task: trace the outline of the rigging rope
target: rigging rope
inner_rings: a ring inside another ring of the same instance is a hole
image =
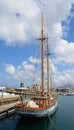
[[[37,60],[35,64],[34,62],[35,71],[33,73],[33,80],[32,78],[33,82],[34,85],[34,83],[37,84],[38,83],[37,78],[38,72],[39,71],[38,68]],[[40,59],[39,55],[40,57],[39,53],[40,55],[40,48],[39,50],[40,46],[38,45],[36,45],[35,49],[34,47],[33,58],[40,60],[38,59]],[[40,76],[40,75],[39,74],[39,76]]]
[[[50,116],[48,116],[49,119],[52,126],[54,127],[54,124]]]

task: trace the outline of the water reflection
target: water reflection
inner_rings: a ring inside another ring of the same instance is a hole
[[[22,118],[19,119],[16,125],[15,130],[49,130],[53,129],[55,121],[55,113],[51,118],[51,120],[49,117],[37,118],[26,119]]]

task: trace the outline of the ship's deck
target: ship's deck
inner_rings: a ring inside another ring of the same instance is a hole
[[[39,97],[38,99],[38,97],[36,98],[37,97],[30,99],[36,103],[37,106],[38,104],[38,107],[28,106],[27,107],[27,102],[25,103],[21,103],[15,106],[15,108],[23,109],[24,111],[24,109],[27,110],[40,110],[47,109],[56,104],[57,100],[57,96],[56,95],[51,98],[42,97],[44,98]]]

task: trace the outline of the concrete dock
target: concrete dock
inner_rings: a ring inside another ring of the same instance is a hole
[[[4,94],[3,99],[0,100],[0,119],[1,119],[10,115],[14,113],[15,111],[15,110],[14,106],[19,103],[19,96],[5,95]]]

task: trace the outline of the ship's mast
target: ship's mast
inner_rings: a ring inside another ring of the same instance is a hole
[[[43,18],[43,13],[42,11],[41,24],[41,37],[40,37],[37,39],[41,41],[41,55],[42,53],[41,57],[42,55],[41,60],[42,73],[42,80],[40,81],[42,81],[41,85],[42,91],[43,94],[44,92],[44,40],[48,38],[44,36],[44,30],[43,25],[44,27]]]
[[[42,91],[44,94],[44,36],[43,23],[43,12],[42,14],[42,18],[41,23],[42,21],[41,25],[42,23],[41,34],[41,41],[42,53]]]
[[[47,35],[47,46],[46,50],[47,50],[46,54],[47,64],[47,88],[48,96],[50,92],[49,83],[49,55],[48,42],[48,33]]]
[[[42,80],[41,85],[42,91],[44,94],[44,41],[47,40],[47,46],[46,50],[47,50],[46,54],[47,64],[47,86],[48,96],[50,91],[49,84],[49,56],[48,43],[48,34],[47,37],[44,35],[44,25],[43,21],[44,23],[43,18],[43,12],[42,12],[41,25],[41,37],[38,38],[38,40],[41,40],[41,55],[42,53],[41,57],[42,55],[41,59],[42,73],[42,78],[41,82]]]
[[[44,35],[44,30],[43,25],[44,27],[43,18],[43,12],[42,12],[41,25],[41,37],[38,39],[41,40],[41,51],[42,55],[41,60],[42,58],[41,62],[42,70],[42,80],[40,81],[42,81],[41,85],[42,91],[43,94],[44,92],[44,41],[46,38]]]

